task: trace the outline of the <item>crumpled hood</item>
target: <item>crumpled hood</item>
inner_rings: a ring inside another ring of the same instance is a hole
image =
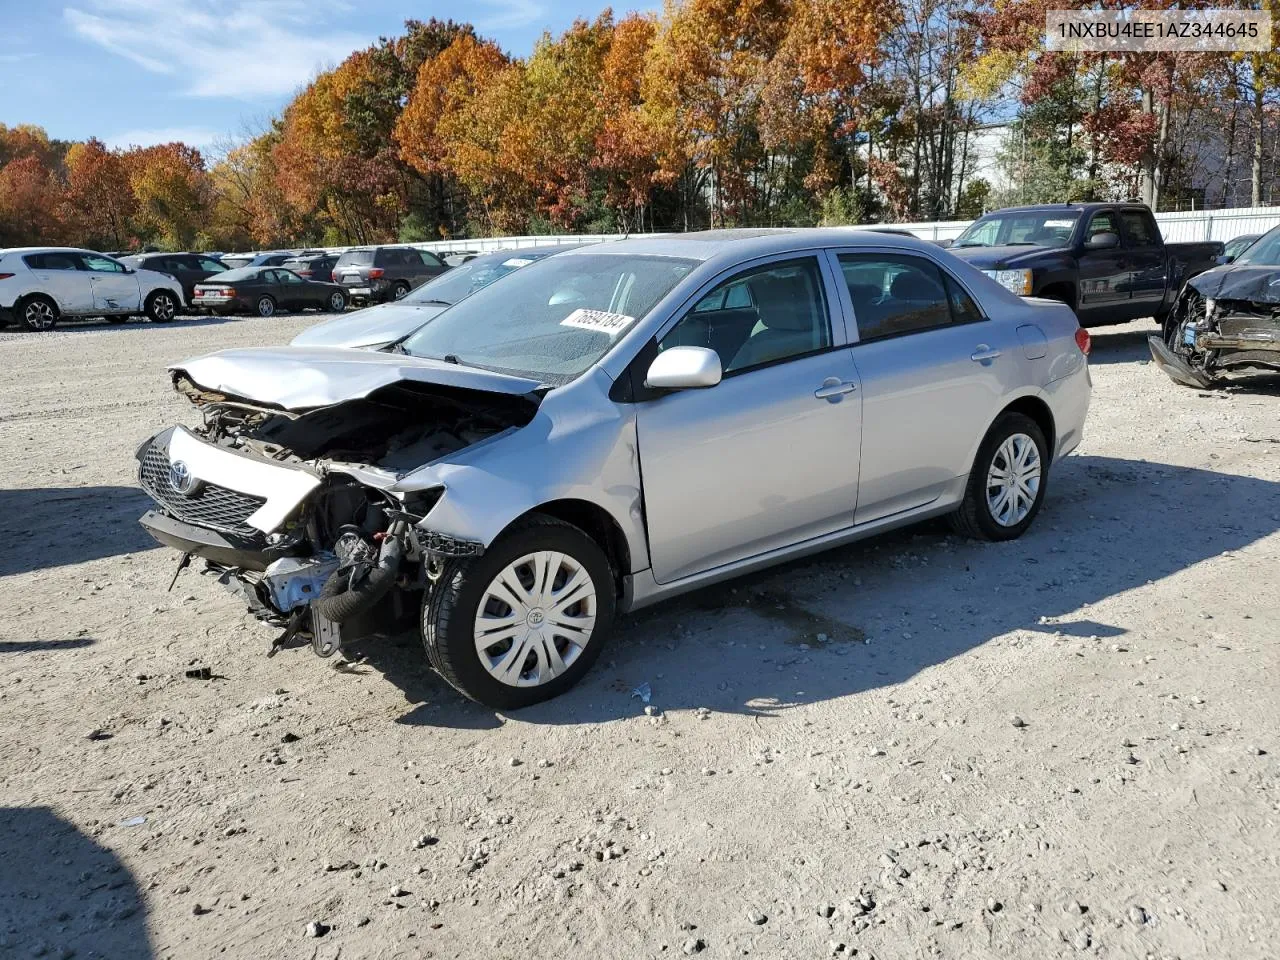
[[[291,341],[291,346],[333,346],[363,348],[382,346],[403,338],[447,308],[439,304],[421,304],[391,303],[365,309],[324,321],[306,329]]]
[[[171,371],[183,374],[203,389],[294,411],[316,408],[366,396],[380,388],[402,381],[427,383],[515,396],[529,394],[540,386],[538,381],[429,359],[339,347],[290,347],[229,349],[170,366]]]
[[[1206,298],[1250,301],[1259,303],[1280,304],[1280,265],[1229,264],[1208,270],[1191,279],[1188,284]]]
[[[1040,246],[1010,245],[987,247],[949,247],[949,252],[979,269],[993,269],[1016,268],[1027,262],[1039,260],[1047,253],[1062,253],[1062,249]]]

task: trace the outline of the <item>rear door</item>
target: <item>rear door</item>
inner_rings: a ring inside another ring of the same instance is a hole
[[[62,314],[81,315],[92,312],[93,302],[89,273],[85,270],[77,255],[69,252],[56,251],[44,253],[28,254],[23,258],[38,282],[38,289],[53,298]]]
[[[654,578],[664,584],[851,526],[857,486],[861,412],[856,377],[840,314],[830,309],[836,291],[818,256],[786,257],[744,269],[722,280],[660,337],[652,350],[691,345],[709,346],[720,355],[725,376],[715,387],[678,391],[640,401],[637,411],[637,432]],[[726,307],[730,294],[741,307]]]
[[[1099,250],[1082,249],[1079,255],[1079,281],[1077,311],[1082,326],[1090,319],[1128,319],[1132,271],[1121,233],[1119,219],[1114,209],[1095,210],[1086,224],[1082,242],[1099,233],[1114,233],[1121,238],[1121,246]]]
[[[899,252],[840,252],[836,254],[859,337],[851,351],[862,387],[862,444],[856,523],[865,523],[928,504],[941,496],[969,471],[976,446],[1003,404],[1003,398],[1021,378],[1019,344],[1013,330],[986,318],[972,295],[949,273],[922,255]]]
[[[136,273],[127,272],[123,264],[97,253],[83,253],[78,256],[89,274],[94,311],[106,314],[127,314],[140,312],[141,308],[138,278]]]
[[[1152,317],[1163,308],[1168,279],[1168,256],[1157,226],[1150,212],[1140,208],[1122,208],[1119,212],[1122,242],[1128,259],[1131,292],[1129,318]]]

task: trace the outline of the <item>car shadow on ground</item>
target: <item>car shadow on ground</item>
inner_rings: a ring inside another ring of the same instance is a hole
[[[138,524],[138,518],[152,505],[149,499],[139,488],[112,486],[0,489],[0,537],[6,545],[0,552],[0,577],[94,560],[153,548],[157,545]]]
[[[1089,606],[1255,542],[1280,528],[1280,483],[1172,465],[1094,456],[1073,456],[1056,466],[1046,506],[1029,532],[1017,541],[990,545],[954,537],[942,521],[925,523],[700,591],[622,618],[596,666],[578,686],[555,700],[511,713],[519,721],[550,724],[602,722],[641,714],[643,701],[632,693],[647,683],[653,706],[663,711],[699,708],[769,717],[794,706],[894,685],[1014,630],[1069,637],[1123,637],[1125,628],[1087,615]],[[504,716],[464,700],[429,671],[417,637],[406,636],[360,646],[368,665],[402,688],[410,708],[401,723],[458,728],[486,728],[501,724]],[[1180,531],[1171,541],[1167,524]]]
[[[1090,365],[1150,362],[1151,356],[1147,337],[1160,333],[1160,328],[1151,320],[1141,320],[1111,327],[1090,328],[1092,346],[1089,358]]]
[[[0,807],[0,936],[0,956],[81,957],[108,957],[114,960],[144,960],[154,956],[148,935],[143,897],[136,880],[113,852],[76,829],[47,807]]]
[[[124,324],[112,324],[103,319],[75,320],[61,320],[55,328],[47,333],[27,330],[20,325],[13,325],[0,329],[0,333],[9,335],[20,334],[34,339],[43,336],[74,333],[129,332],[149,332],[152,328],[170,330],[251,321],[266,322],[304,318],[318,321],[342,315],[337,313],[318,311],[291,311],[279,310],[273,317],[261,318],[253,314],[219,315],[182,315],[167,323],[156,324],[149,320],[140,318],[131,318]]]

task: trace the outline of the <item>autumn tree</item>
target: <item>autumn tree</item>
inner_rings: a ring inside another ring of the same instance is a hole
[[[133,149],[122,155],[136,204],[135,225],[138,236],[171,249],[190,249],[205,224],[209,197],[209,186],[202,156],[198,150],[181,143],[168,143],[150,147]]]
[[[129,166],[118,152],[108,150],[100,140],[92,138],[70,148],[65,159],[66,183],[61,202],[62,217],[82,245],[105,249],[122,249],[128,245],[132,221],[137,211],[137,203],[131,182]]]

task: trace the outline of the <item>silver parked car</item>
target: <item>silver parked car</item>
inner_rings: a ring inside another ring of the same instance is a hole
[[[994,541],[1020,536],[1044,501],[1051,465],[1079,444],[1090,397],[1087,335],[1064,304],[1020,298],[934,245],[909,238],[847,230],[747,230],[628,240],[570,251],[523,268],[445,311],[389,352],[312,347],[228,350],[174,366],[176,387],[202,409],[201,429],[169,428],[139,448],[141,482],[157,503],[141,520],[157,540],[203,559],[265,619],[310,636],[317,653],[330,654],[374,617],[413,598],[430,663],[458,690],[482,703],[509,709],[554,696],[577,682],[599,654],[615,615],[688,590],[932,516],[949,514],[960,531]]]

